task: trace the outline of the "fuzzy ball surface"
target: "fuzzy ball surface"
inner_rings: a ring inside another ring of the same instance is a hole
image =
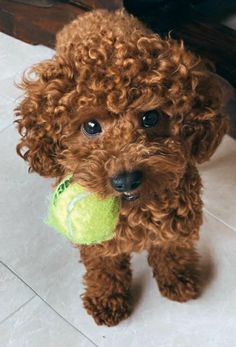
[[[48,216],[46,223],[68,238],[73,244],[91,244],[100,243],[108,240],[114,237],[114,233],[118,218],[120,206],[120,203],[118,198],[99,199],[96,194],[86,191],[79,183],[73,183],[72,176],[68,176],[60,183],[50,197],[50,202]]]

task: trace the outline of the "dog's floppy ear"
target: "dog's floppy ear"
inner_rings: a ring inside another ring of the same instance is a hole
[[[43,176],[52,177],[63,175],[63,169],[58,160],[64,148],[63,141],[63,133],[67,127],[68,121],[66,98],[71,88],[71,81],[72,77],[66,66],[55,58],[42,62],[30,69],[30,76],[24,76],[20,86],[25,92],[25,96],[23,100],[16,109],[17,120],[16,121],[18,130],[21,135],[21,140],[17,147],[17,153],[25,160],[29,162],[30,171],[34,171]]]
[[[192,159],[199,163],[201,163],[208,160],[214,152],[221,141],[228,128],[227,118],[223,111],[224,93],[217,77],[213,73],[206,71],[201,71],[195,80],[196,84],[195,90],[196,92],[196,98],[194,102],[193,109],[185,118],[183,123],[182,134],[188,151]]]

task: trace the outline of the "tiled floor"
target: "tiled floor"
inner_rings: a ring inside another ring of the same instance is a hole
[[[236,339],[236,209],[236,142],[227,136],[210,162],[200,167],[205,185],[204,199],[205,203],[205,215],[201,241],[199,247],[203,262],[209,274],[203,294],[198,300],[182,304],[169,301],[160,296],[147,265],[145,254],[133,257],[134,280],[133,287],[136,303],[132,316],[115,328],[97,327],[83,309],[80,298],[83,289],[82,282],[83,266],[78,264],[79,256],[77,251],[62,237],[42,223],[47,209],[46,198],[50,189],[50,181],[27,173],[27,167],[21,159],[16,156],[15,149],[18,137],[13,125],[13,108],[22,93],[13,85],[25,68],[37,61],[50,57],[53,51],[44,47],[34,47],[0,34],[0,166],[0,315],[0,347],[7,347],[83,347],[97,346],[108,347],[118,347],[122,346],[137,347],[141,346],[154,347],[234,347]]]

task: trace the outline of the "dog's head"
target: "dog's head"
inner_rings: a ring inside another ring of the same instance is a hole
[[[52,60],[43,62],[32,68],[37,79],[23,81],[23,87],[26,92],[25,98],[17,109],[18,127],[23,137],[17,151],[30,163],[31,169],[44,176],[58,177],[72,172],[75,179],[90,190],[96,192],[101,196],[122,195],[125,200],[129,201],[141,198],[150,199],[150,194],[157,194],[166,189],[175,190],[188,166],[208,160],[220,142],[226,130],[226,121],[221,109],[221,90],[213,74],[209,72],[201,59],[185,49],[184,45],[169,38],[162,39],[146,28],[137,20],[123,11],[112,13],[102,10],[98,10],[82,16],[64,28],[58,36],[56,54]]]

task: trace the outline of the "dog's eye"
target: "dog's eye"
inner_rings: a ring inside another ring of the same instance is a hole
[[[87,135],[91,136],[96,135],[102,132],[102,130],[101,126],[97,120],[91,119],[93,120],[86,121],[88,122],[83,123],[82,128],[84,133]]]
[[[159,111],[155,110],[151,110],[144,113],[141,118],[141,126],[145,128],[151,128],[155,126],[158,122],[160,120],[161,114]]]

